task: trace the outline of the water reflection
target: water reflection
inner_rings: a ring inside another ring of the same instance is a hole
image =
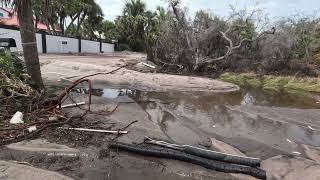
[[[284,117],[290,116],[290,112],[294,112],[296,109],[289,109],[285,112],[279,111],[279,118],[272,116],[269,117],[268,114],[273,115],[281,107],[291,107],[305,109],[305,115],[308,116],[308,109],[319,108],[312,96],[295,98],[289,95],[282,94],[281,97],[275,94],[267,94],[263,92],[251,91],[242,92],[227,94],[208,94],[200,95],[196,93],[192,94],[188,93],[155,93],[141,92],[139,96],[131,97],[140,102],[144,100],[153,100],[157,102],[152,104],[152,109],[148,104],[141,103],[143,107],[153,121],[161,122],[160,126],[165,125],[162,129],[165,134],[172,139],[182,142],[196,143],[194,141],[190,142],[190,138],[196,137],[202,141],[203,134],[214,137],[217,135],[228,138],[240,138],[262,143],[274,148],[290,153],[300,150],[298,144],[302,143],[314,146],[320,146],[320,135],[319,131],[313,131],[300,124],[284,122],[279,121]],[[260,107],[264,113],[262,116],[257,110],[248,108],[244,111],[239,107],[248,105]],[[288,143],[287,139],[289,139],[297,143]]]
[[[302,125],[304,120],[300,123],[290,122],[282,122],[283,118],[291,117],[296,110],[292,108],[302,109],[306,109],[302,112],[304,117],[308,116],[309,109],[316,109],[320,107],[318,96],[307,94],[294,95],[282,93],[273,93],[249,89],[231,93],[199,93],[177,92],[168,92],[158,93],[124,89],[95,89],[92,94],[99,96],[114,99],[120,96],[124,96],[134,99],[147,113],[151,122],[158,124],[163,133],[171,140],[178,143],[195,144],[206,141],[206,137],[223,137],[233,139],[239,138],[261,143],[277,149],[291,153],[298,150],[301,143],[316,146],[320,146],[320,135],[319,131],[313,131]],[[259,111],[254,108],[259,106]],[[248,107],[244,110],[242,107]],[[82,89],[81,91],[88,91]],[[294,117],[297,120],[301,120]]]

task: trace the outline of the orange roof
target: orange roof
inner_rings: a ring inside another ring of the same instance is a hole
[[[9,14],[9,18],[0,18],[0,24],[9,26],[20,27],[20,26],[17,15],[14,12],[13,14],[13,9],[4,8],[0,8],[8,12]],[[42,23],[38,22],[37,27],[38,30],[46,30],[48,29],[46,25]],[[34,22],[35,24],[35,19]]]

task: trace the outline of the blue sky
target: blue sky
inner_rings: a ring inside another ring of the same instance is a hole
[[[188,11],[191,16],[199,9],[210,10],[214,14],[221,16],[226,16],[229,11],[229,6],[230,4],[234,6],[238,9],[242,9],[244,8],[251,9],[257,6],[265,9],[265,11],[269,13],[271,17],[287,17],[294,14],[301,13],[305,15],[320,15],[320,0],[182,0],[183,5],[187,7]],[[121,14],[123,6],[126,0],[95,0],[102,8],[104,12],[106,19],[112,20],[116,17]],[[167,7],[166,0],[143,0],[146,4],[148,9],[154,10],[159,5]]]

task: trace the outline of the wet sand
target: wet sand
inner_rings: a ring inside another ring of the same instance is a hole
[[[312,94],[297,96],[286,94],[277,94],[258,90],[246,89],[237,90],[236,86],[204,78],[180,77],[176,80],[173,76],[136,72],[125,69],[113,75],[94,78],[93,110],[101,110],[112,109],[119,103],[119,107],[111,116],[87,115],[86,120],[93,123],[91,128],[108,128],[116,130],[125,126],[134,120],[139,121],[128,128],[129,134],[119,137],[117,141],[135,144],[143,142],[144,135],[182,144],[188,144],[228,152],[227,146],[218,147],[211,143],[213,139],[228,144],[228,148],[242,153],[247,156],[258,157],[264,160],[262,168],[267,171],[269,179],[285,179],[307,177],[307,179],[318,178],[320,168],[317,159],[317,155],[320,151],[320,132],[318,95]],[[53,130],[43,134],[41,137],[53,142],[75,148],[80,151],[80,155],[74,157],[39,155],[14,152],[4,148],[0,154],[1,159],[15,159],[21,161],[26,161],[37,167],[52,170],[77,179],[224,179],[253,179],[248,176],[241,176],[213,171],[194,165],[177,161],[138,156],[127,153],[110,151],[107,146],[115,136],[102,134],[78,132],[63,130]],[[78,57],[63,56],[58,59],[51,57],[42,57],[42,71],[47,83],[54,85],[68,84],[68,81],[56,81],[62,78],[74,79],[78,76],[113,69],[129,61],[133,61],[128,56],[122,55],[122,60],[117,57]],[[87,89],[82,86],[71,94],[78,101],[87,101],[86,97]],[[68,109],[68,113],[79,113],[78,109]],[[137,57],[134,61],[138,61],[142,57]]]

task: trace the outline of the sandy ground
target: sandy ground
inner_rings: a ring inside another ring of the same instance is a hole
[[[171,98],[167,98],[169,103],[155,101],[155,102],[147,105],[155,107],[147,109],[126,96],[114,99],[93,96],[92,108],[97,111],[111,109],[121,101],[119,108],[110,116],[103,116],[92,114],[85,118],[90,122],[99,122],[98,128],[110,128],[116,130],[125,126],[135,120],[139,121],[128,128],[129,134],[119,137],[117,141],[138,144],[143,142],[144,135],[178,143],[185,143],[197,146],[207,146],[211,149],[238,155],[259,157],[263,159],[262,168],[267,171],[268,179],[283,180],[300,179],[315,180],[320,179],[319,148],[307,145],[301,145],[304,157],[295,157],[286,152],[286,147],[277,149],[265,144],[265,137],[269,132],[264,131],[266,127],[270,127],[271,132],[275,126],[279,126],[279,135],[286,130],[280,122],[293,123],[306,126],[310,125],[298,123],[297,118],[305,118],[301,121],[311,122],[313,126],[319,114],[316,110],[298,110],[295,114],[293,109],[261,107],[213,106],[214,99],[204,104],[202,108],[211,107],[215,108],[216,119],[223,119],[227,126],[231,125],[230,131],[235,127],[241,132],[247,133],[252,131],[254,135],[248,133],[248,138],[244,140],[240,138],[222,138],[212,133],[212,118],[202,116],[194,117],[199,112],[195,111],[189,117],[186,109],[169,110],[171,100],[177,96],[173,93]],[[128,179],[152,179],[156,180],[165,179],[173,180],[178,179],[255,179],[249,176],[234,174],[229,174],[213,171],[194,165],[177,161],[138,156],[127,153],[110,151],[107,147],[109,143],[115,136],[95,133],[82,133],[58,129],[42,135],[49,143],[41,140],[24,142],[24,143],[6,147],[1,149],[0,158],[6,160],[26,161],[36,167],[58,172],[75,179],[111,179],[115,180]],[[161,92],[199,91],[205,93],[237,91],[238,87],[234,85],[211,79],[169,75],[153,73],[143,73],[127,69],[123,69],[114,74],[99,76],[92,78],[95,88],[109,86],[124,87],[146,91]],[[40,55],[43,76],[48,84],[60,85],[70,84],[69,80],[74,80],[81,76],[98,72],[107,72],[127,63],[135,63],[143,60],[144,54],[121,54],[99,56],[95,55],[84,56],[66,55]],[[77,95],[76,101],[87,101],[85,95]],[[191,100],[199,109],[201,105],[195,96],[195,98]],[[232,117],[226,115],[234,115],[240,121],[231,122]],[[79,113],[78,109],[69,109],[68,113]],[[312,113],[312,116],[303,116],[305,112]],[[229,114],[221,114],[220,111],[229,111]],[[281,143],[286,143],[286,139],[281,137]],[[268,118],[271,121],[258,122]],[[219,94],[215,99],[221,98]],[[164,96],[160,92],[159,96]]]
[[[95,76],[90,78],[94,83],[96,85],[102,84],[104,85],[123,86],[135,89],[151,91],[198,91],[221,92],[237,91],[240,87],[229,83],[211,79],[185,76],[171,75],[155,73],[142,73],[124,68],[113,74]],[[42,74],[44,79],[52,82],[61,80],[74,80],[80,77],[100,72],[107,72],[129,63],[137,63],[143,61],[145,58],[143,54],[133,54],[129,55],[123,54],[117,54],[113,56],[109,55],[97,56],[54,56],[50,55],[40,56]]]

